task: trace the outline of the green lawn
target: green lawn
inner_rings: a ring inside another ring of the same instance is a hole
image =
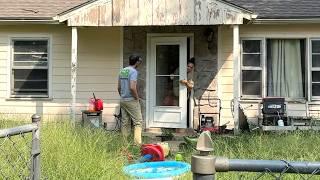
[[[127,142],[123,140],[119,134],[114,132],[109,132],[97,129],[83,128],[79,126],[74,127],[69,123],[42,123],[41,130],[41,168],[42,177],[49,179],[128,179],[122,172],[122,167],[128,163],[128,158],[137,159],[139,156],[139,148],[132,145],[131,141]],[[243,134],[239,136],[226,137],[220,136],[213,136],[214,146],[215,150],[214,155],[237,159],[279,159],[299,161],[320,161],[320,135],[315,132],[296,132],[294,133],[284,133],[280,134],[270,133],[265,133]],[[260,175],[256,173],[217,173],[218,179],[239,179],[241,175],[246,179],[251,179]],[[6,121],[0,121],[0,128],[11,127],[18,124]],[[192,149],[184,153],[186,159],[189,163],[192,151]],[[285,179],[299,179],[299,176],[293,175],[285,175]],[[181,179],[192,179],[192,174],[189,173]],[[267,176],[261,179],[270,179],[272,176]],[[320,177],[313,177],[313,179],[320,179]]]

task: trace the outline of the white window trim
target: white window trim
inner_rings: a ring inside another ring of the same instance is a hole
[[[245,99],[252,100],[258,100],[264,97],[264,89],[263,89],[265,85],[264,84],[264,79],[265,79],[264,75],[265,67],[264,69],[265,61],[264,63],[265,55],[264,57],[265,52],[264,43],[264,38],[241,38],[240,41],[240,73],[241,75],[240,80],[241,78],[240,87],[240,98],[241,100]],[[243,95],[242,92],[242,70],[261,70],[261,88],[262,92],[261,93],[261,98],[260,96],[250,95]],[[260,63],[260,67],[243,67],[243,56],[242,58],[243,52],[242,54],[243,50],[242,42],[245,40],[260,40],[261,42],[261,47],[260,52],[261,50]]]
[[[309,82],[308,86],[310,97],[309,101],[318,101],[320,100],[320,96],[313,96],[312,93],[312,82],[313,84],[312,77],[312,72],[315,71],[319,71],[320,73],[320,67],[316,68],[313,68],[312,65],[312,54],[313,56],[312,49],[312,41],[320,41],[320,38],[310,38],[308,43],[309,45],[309,49],[308,53],[310,61],[309,59],[309,63],[308,72],[310,75]],[[319,52],[318,54],[320,54]]]
[[[9,43],[8,50],[8,58],[7,62],[8,62],[7,66],[8,68],[7,73],[8,71],[7,82],[8,83],[7,90],[7,100],[52,100],[52,49],[52,35],[48,34],[16,34],[8,36],[8,45]],[[44,39],[48,41],[48,96],[40,97],[42,96],[17,96],[11,95],[12,78],[13,58],[13,40],[42,40]]]
[[[291,36],[293,37],[280,37],[276,36],[255,37],[250,37],[244,36],[246,37],[241,37],[241,64],[240,69],[241,75],[240,96],[242,101],[260,100],[263,98],[268,97],[267,94],[267,70],[266,72],[267,64],[267,59],[266,61],[267,55],[267,51],[266,47],[267,39],[304,39],[305,41],[305,77],[306,84],[305,89],[305,97],[303,98],[296,99],[286,98],[286,101],[299,102],[311,101],[309,100],[313,97],[311,97],[311,59],[310,55],[311,49],[311,39],[315,39],[320,40],[320,38],[312,38],[297,36],[298,37]],[[242,95],[242,40],[262,40],[262,90],[262,95],[261,97],[255,96]],[[316,100],[320,100],[320,97]]]

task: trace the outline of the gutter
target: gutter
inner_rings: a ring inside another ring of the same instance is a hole
[[[59,21],[55,20],[51,18],[34,18],[16,17],[0,17],[0,25],[6,25],[23,24],[59,24]]]
[[[320,22],[320,18],[310,18],[300,19],[296,18],[294,19],[257,19],[253,20],[250,24],[319,24]]]

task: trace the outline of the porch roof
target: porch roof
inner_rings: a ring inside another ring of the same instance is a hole
[[[67,21],[68,26],[139,26],[162,25],[205,25],[228,24],[242,24],[244,19],[250,20],[256,16],[251,11],[236,5],[227,2],[223,0],[186,0],[182,1],[178,0],[159,0],[155,1],[149,0],[96,0],[86,4],[75,7],[56,16],[55,19],[61,22]]]

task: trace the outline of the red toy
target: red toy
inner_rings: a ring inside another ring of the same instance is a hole
[[[143,157],[147,157],[147,154],[149,158],[150,157],[149,161],[164,161],[164,154],[163,150],[161,146],[157,144],[143,144],[141,147],[141,156]]]

